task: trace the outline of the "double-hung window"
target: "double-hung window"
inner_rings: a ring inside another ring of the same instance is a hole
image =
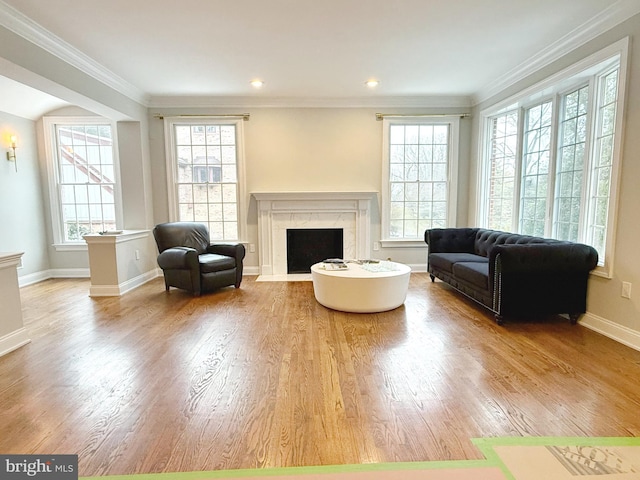
[[[457,161],[459,117],[440,119],[413,117],[384,119],[383,154],[383,179],[382,242],[384,246],[422,246],[425,230],[431,228],[446,227],[455,222]]]
[[[176,118],[165,118],[165,133],[167,140],[167,163],[170,216],[173,221],[189,221],[203,223],[208,227],[211,240],[222,241],[239,241],[243,232],[242,208],[243,190],[242,119],[202,118],[192,119]]]
[[[44,117],[43,124],[45,128],[46,147],[49,171],[53,226],[55,244],[61,249],[65,245],[79,244],[85,247],[83,235],[118,229],[121,223],[117,154],[114,125],[108,120],[95,117]]]
[[[626,47],[624,43],[611,48],[619,52],[613,55],[601,53],[565,75],[559,75],[538,90],[533,89],[520,98],[512,99],[496,113],[486,112],[480,210],[480,223],[489,228],[590,244],[599,252],[599,266],[596,272],[609,277],[612,253],[620,153],[624,66],[626,62]]]

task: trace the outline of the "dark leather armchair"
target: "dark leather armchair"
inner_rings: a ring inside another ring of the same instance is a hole
[[[208,229],[204,224],[191,222],[172,222],[158,225],[152,230],[159,250],[158,263],[164,274],[165,284],[167,292],[171,286],[189,291],[196,295],[223,287],[233,285],[239,289],[242,280],[243,266],[243,259],[245,255],[245,247],[241,244],[211,244]]]

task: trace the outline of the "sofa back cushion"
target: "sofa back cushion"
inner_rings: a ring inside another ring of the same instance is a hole
[[[425,241],[429,246],[429,253],[442,252],[449,252],[474,254],[474,244],[477,234],[478,228],[434,228],[425,231]]]
[[[474,247],[475,253],[488,258],[492,249],[495,245],[508,244],[543,244],[560,243],[560,241],[556,240],[519,234],[485,229],[477,229]]]

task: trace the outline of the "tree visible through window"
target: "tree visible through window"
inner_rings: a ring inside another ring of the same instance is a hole
[[[387,213],[387,239],[421,239],[426,229],[447,226],[449,218],[450,170],[451,152],[450,147],[452,126],[450,122],[431,122],[424,120],[413,122],[388,122],[388,135],[386,156],[388,163],[388,199],[386,203]]]
[[[515,187],[518,122],[518,111],[512,111],[491,119],[490,138],[488,201],[488,228],[506,231],[512,230]]]
[[[522,174],[521,212],[520,217],[520,233],[538,236],[545,236],[545,230],[549,181],[551,138],[552,102],[546,102],[525,110],[525,125],[523,151]]]

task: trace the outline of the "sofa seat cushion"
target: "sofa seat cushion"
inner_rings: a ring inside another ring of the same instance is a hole
[[[200,273],[209,273],[232,269],[236,266],[236,262],[235,258],[223,255],[215,254],[199,254]]]
[[[453,274],[459,279],[477,286],[488,291],[489,286],[488,281],[488,274],[489,266],[488,262],[456,262],[453,266]]]
[[[488,265],[488,258],[469,253],[434,253],[429,255],[429,264],[437,269],[448,272],[453,273],[453,265],[459,262],[480,263],[484,263]]]

